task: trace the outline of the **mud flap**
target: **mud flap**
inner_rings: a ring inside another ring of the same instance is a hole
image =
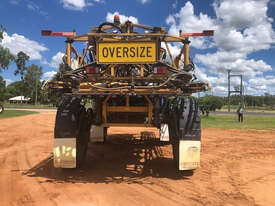
[[[173,149],[173,155],[176,167],[179,170],[194,170],[200,166],[200,155],[201,133],[201,126],[199,109],[198,104],[194,98],[190,97],[176,97],[173,99],[171,99],[170,105],[168,110],[169,126],[170,141],[171,141]]]
[[[168,124],[161,124],[161,126],[159,131],[160,135],[159,133],[160,137],[160,141],[164,141],[168,142],[169,140],[169,133]]]
[[[54,167],[57,168],[76,168],[76,138],[55,138],[54,141]]]
[[[198,168],[200,165],[200,151],[201,143],[200,141],[184,140],[180,140],[179,143],[179,170],[192,170]]]

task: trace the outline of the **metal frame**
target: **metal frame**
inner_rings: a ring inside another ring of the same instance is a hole
[[[244,106],[243,91],[243,75],[241,74],[230,74],[231,72],[231,70],[228,70],[228,112],[230,112],[230,97],[232,93],[239,93],[241,98],[241,104],[242,108]],[[240,79],[240,90],[232,90],[230,89],[231,85],[230,86],[230,81],[232,77],[239,77]]]
[[[152,121],[153,113],[153,106],[152,102],[148,96],[144,95],[144,97],[148,103],[147,106],[131,106],[130,103],[129,98],[130,100],[130,96],[126,96],[126,102],[125,106],[108,106],[108,102],[112,95],[110,94],[104,99],[102,107],[102,113],[104,124],[103,122],[104,125],[115,126],[119,124],[117,123],[111,123],[107,121],[108,117],[108,112],[113,112],[117,113],[121,112],[134,113],[147,113],[148,118],[148,122],[145,124],[133,124],[136,125],[140,125],[147,126],[151,125]]]
[[[92,27],[90,32],[82,35],[76,35],[76,32],[54,32],[47,30],[42,31],[42,36],[62,36],[66,37],[66,56],[68,66],[72,67],[72,54],[74,54],[78,63],[78,70],[66,73],[66,75],[74,76],[77,72],[84,73],[85,78],[82,78],[78,88],[73,88],[73,82],[57,82],[49,83],[51,88],[56,89],[72,88],[73,94],[88,97],[94,97],[98,95],[103,95],[104,99],[102,105],[102,109],[103,127],[114,126],[140,126],[153,127],[153,104],[149,96],[152,95],[176,95],[181,94],[190,95],[195,92],[204,91],[210,88],[208,84],[203,82],[192,82],[193,75],[186,71],[180,70],[180,63],[183,63],[184,67],[189,64],[189,37],[196,36],[213,36],[214,31],[204,31],[200,33],[183,33],[179,32],[179,36],[167,34],[164,27],[151,27],[132,23],[128,21],[126,23],[118,25],[112,23],[106,22],[97,27]],[[133,64],[139,72],[139,76],[116,76],[116,68],[124,64],[115,62],[109,63],[103,63],[99,62],[98,51],[98,47],[101,42],[106,43],[127,43],[156,42],[156,62],[127,62],[126,65]],[[145,113],[148,118],[147,122],[143,124],[137,124],[111,123],[107,121],[109,112],[118,112],[116,113],[130,112]],[[85,73],[85,68],[88,64],[85,60],[88,50],[92,53],[94,62],[90,63],[100,65],[103,70],[98,74],[89,74]],[[167,72],[161,75],[150,73],[150,76],[146,70],[148,64],[164,64],[167,68]],[[113,94],[121,94],[126,95],[126,106],[109,106],[108,103]],[[147,103],[147,106],[134,106],[129,104],[129,96],[134,94],[143,95]],[[180,53],[173,59],[168,43],[170,42],[182,42],[182,47]],[[160,61],[161,52],[161,42],[164,42],[171,62],[171,65]],[[86,46],[81,55],[73,46],[73,42],[86,42]],[[179,77],[175,75],[181,75],[182,82],[180,86],[167,86],[164,82],[172,81]],[[150,82],[153,86],[132,86],[134,82]],[[147,31],[151,31],[151,33],[134,33],[134,28],[143,29]],[[121,33],[105,32],[106,30],[120,28]],[[181,61],[181,55],[184,55],[184,62]],[[110,85],[102,88],[101,84]],[[112,87],[112,85],[119,85],[119,87]],[[162,85],[156,87],[154,84]]]

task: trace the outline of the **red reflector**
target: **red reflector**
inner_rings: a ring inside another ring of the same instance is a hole
[[[161,74],[167,73],[166,72],[166,67],[162,67],[158,66],[160,67],[155,67],[154,69],[154,73]]]
[[[89,66],[85,68],[85,70],[87,74],[91,74],[98,73],[98,68],[93,66]]]

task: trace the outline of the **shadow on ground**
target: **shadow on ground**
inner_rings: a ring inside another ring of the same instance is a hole
[[[146,177],[166,178],[175,179],[173,180],[188,178],[188,176],[192,175],[192,172],[187,172],[183,173],[176,170],[171,153],[171,146],[164,142],[160,142],[155,136],[154,133],[148,132],[142,132],[141,138],[136,138],[132,135],[117,135],[117,134],[108,136],[108,141],[105,143],[90,143],[85,163],[80,169],[61,169],[53,167],[53,159],[52,155],[39,163],[32,168],[24,172],[23,175],[27,175],[29,177],[41,177],[46,178],[46,182],[99,183],[108,183],[112,182],[119,183],[126,183],[131,184],[135,183],[142,184],[150,184],[150,178]]]

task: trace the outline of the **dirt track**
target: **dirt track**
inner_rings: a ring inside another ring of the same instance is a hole
[[[114,128],[109,131],[110,137],[107,144],[90,144],[86,165],[80,170],[70,170],[54,169],[52,165],[53,130],[55,115],[54,111],[45,111],[40,114],[0,120],[0,206],[32,205],[85,206],[89,205],[108,206],[122,205],[131,206],[154,205],[158,206],[177,205],[219,205],[230,206],[243,205],[247,206],[254,205],[263,205],[270,206],[275,204],[275,131],[256,131],[207,129],[203,131],[203,140],[201,168],[196,171],[192,176],[184,176],[174,171],[171,155],[171,147],[160,143],[154,139],[154,135],[148,131],[141,139],[140,132],[145,129]]]

